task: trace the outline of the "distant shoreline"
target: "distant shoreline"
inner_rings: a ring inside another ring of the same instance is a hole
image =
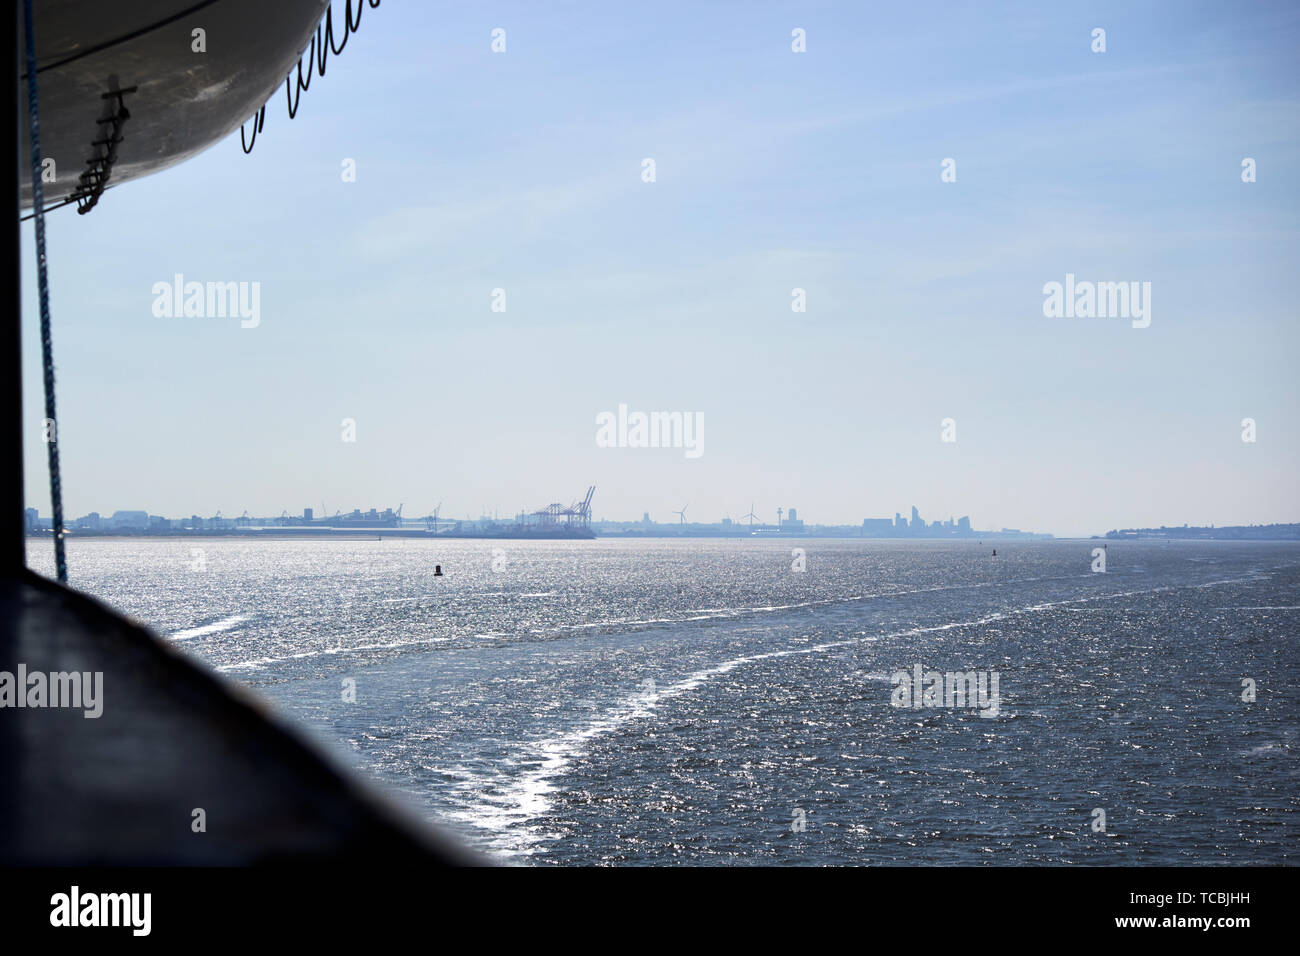
[[[1300,535],[1254,536],[1234,535],[1212,536],[1149,534],[1055,536],[1043,534],[1006,535],[995,532],[980,536],[927,537],[873,536],[841,534],[787,533],[738,534],[734,533],[666,533],[600,534],[589,537],[568,536],[435,534],[428,532],[404,532],[389,528],[383,534],[372,531],[345,531],[306,533],[264,532],[169,532],[161,533],[135,532],[67,532],[65,541],[161,540],[180,541],[238,540],[243,541],[372,541],[401,539],[455,541],[584,541],[692,540],[817,541],[865,541],[907,543],[966,543],[978,545],[986,541],[1000,544],[1058,542],[1145,542],[1202,543],[1300,543]],[[49,532],[28,533],[26,541],[50,542]]]

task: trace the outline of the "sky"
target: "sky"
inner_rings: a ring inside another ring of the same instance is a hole
[[[593,483],[596,519],[711,519],[795,508],[807,523],[852,523],[918,508],[926,519],[970,516],[974,526],[1088,535],[1120,527],[1300,521],[1296,263],[1300,249],[1300,8],[1293,3],[879,4],[843,3],[388,3],[374,9],[289,120],[280,86],[251,156],[242,154],[238,132],[180,166],[108,191],[89,216],[65,207],[46,218],[65,515],[133,508],[171,517],[404,507],[404,515],[503,516],[581,497]],[[24,224],[24,439],[28,504],[49,515],[32,224]],[[1045,283],[1076,280],[1150,283],[1150,326],[1119,318],[1044,316]],[[624,405],[633,411],[680,411],[703,421],[702,451],[598,445],[596,417]],[[154,315],[154,285],[184,280],[260,283],[260,320]],[[491,51],[493,29],[505,29],[506,52]],[[1255,159],[1256,182],[1241,181],[1244,158]],[[1106,52],[1093,52],[1093,29],[1105,29]],[[806,312],[792,311],[793,289],[805,290]],[[1255,442],[1243,442],[1243,418],[1255,420]],[[493,289],[505,289],[505,311],[493,311]]]

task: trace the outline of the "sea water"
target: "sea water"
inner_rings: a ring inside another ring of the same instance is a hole
[[[300,541],[217,538],[76,539],[69,543],[70,583],[155,629],[181,651],[268,699],[282,716],[430,821],[501,860],[545,864],[1263,864],[1295,861],[1300,822],[1297,728],[1300,724],[1300,545],[1226,542],[1109,542],[1105,573],[1093,572],[1096,541],[901,542],[884,540],[660,539],[532,542],[406,539]],[[898,675],[921,672],[998,674],[996,716],[967,705],[898,706]],[[51,573],[46,545],[28,544],[32,567]]]

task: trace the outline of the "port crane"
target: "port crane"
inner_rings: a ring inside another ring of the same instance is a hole
[[[554,525],[559,523],[562,517],[565,524],[571,526],[576,525],[585,529],[589,524],[591,519],[591,503],[596,486],[590,486],[581,502],[575,501],[567,508],[557,502],[537,511],[531,513],[543,525]]]
[[[585,527],[591,522],[591,502],[594,495],[595,486],[590,486],[582,503],[579,506],[575,501],[574,511],[579,520],[579,524]]]

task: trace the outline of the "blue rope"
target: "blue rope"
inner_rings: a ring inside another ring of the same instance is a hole
[[[35,225],[46,418],[55,428],[46,441],[50,482],[56,574],[60,584],[67,581],[59,456],[57,446],[57,420],[55,412],[55,393],[44,220],[44,209],[38,112],[37,75],[33,23],[32,0],[24,0],[25,46],[32,171],[31,180]]]

